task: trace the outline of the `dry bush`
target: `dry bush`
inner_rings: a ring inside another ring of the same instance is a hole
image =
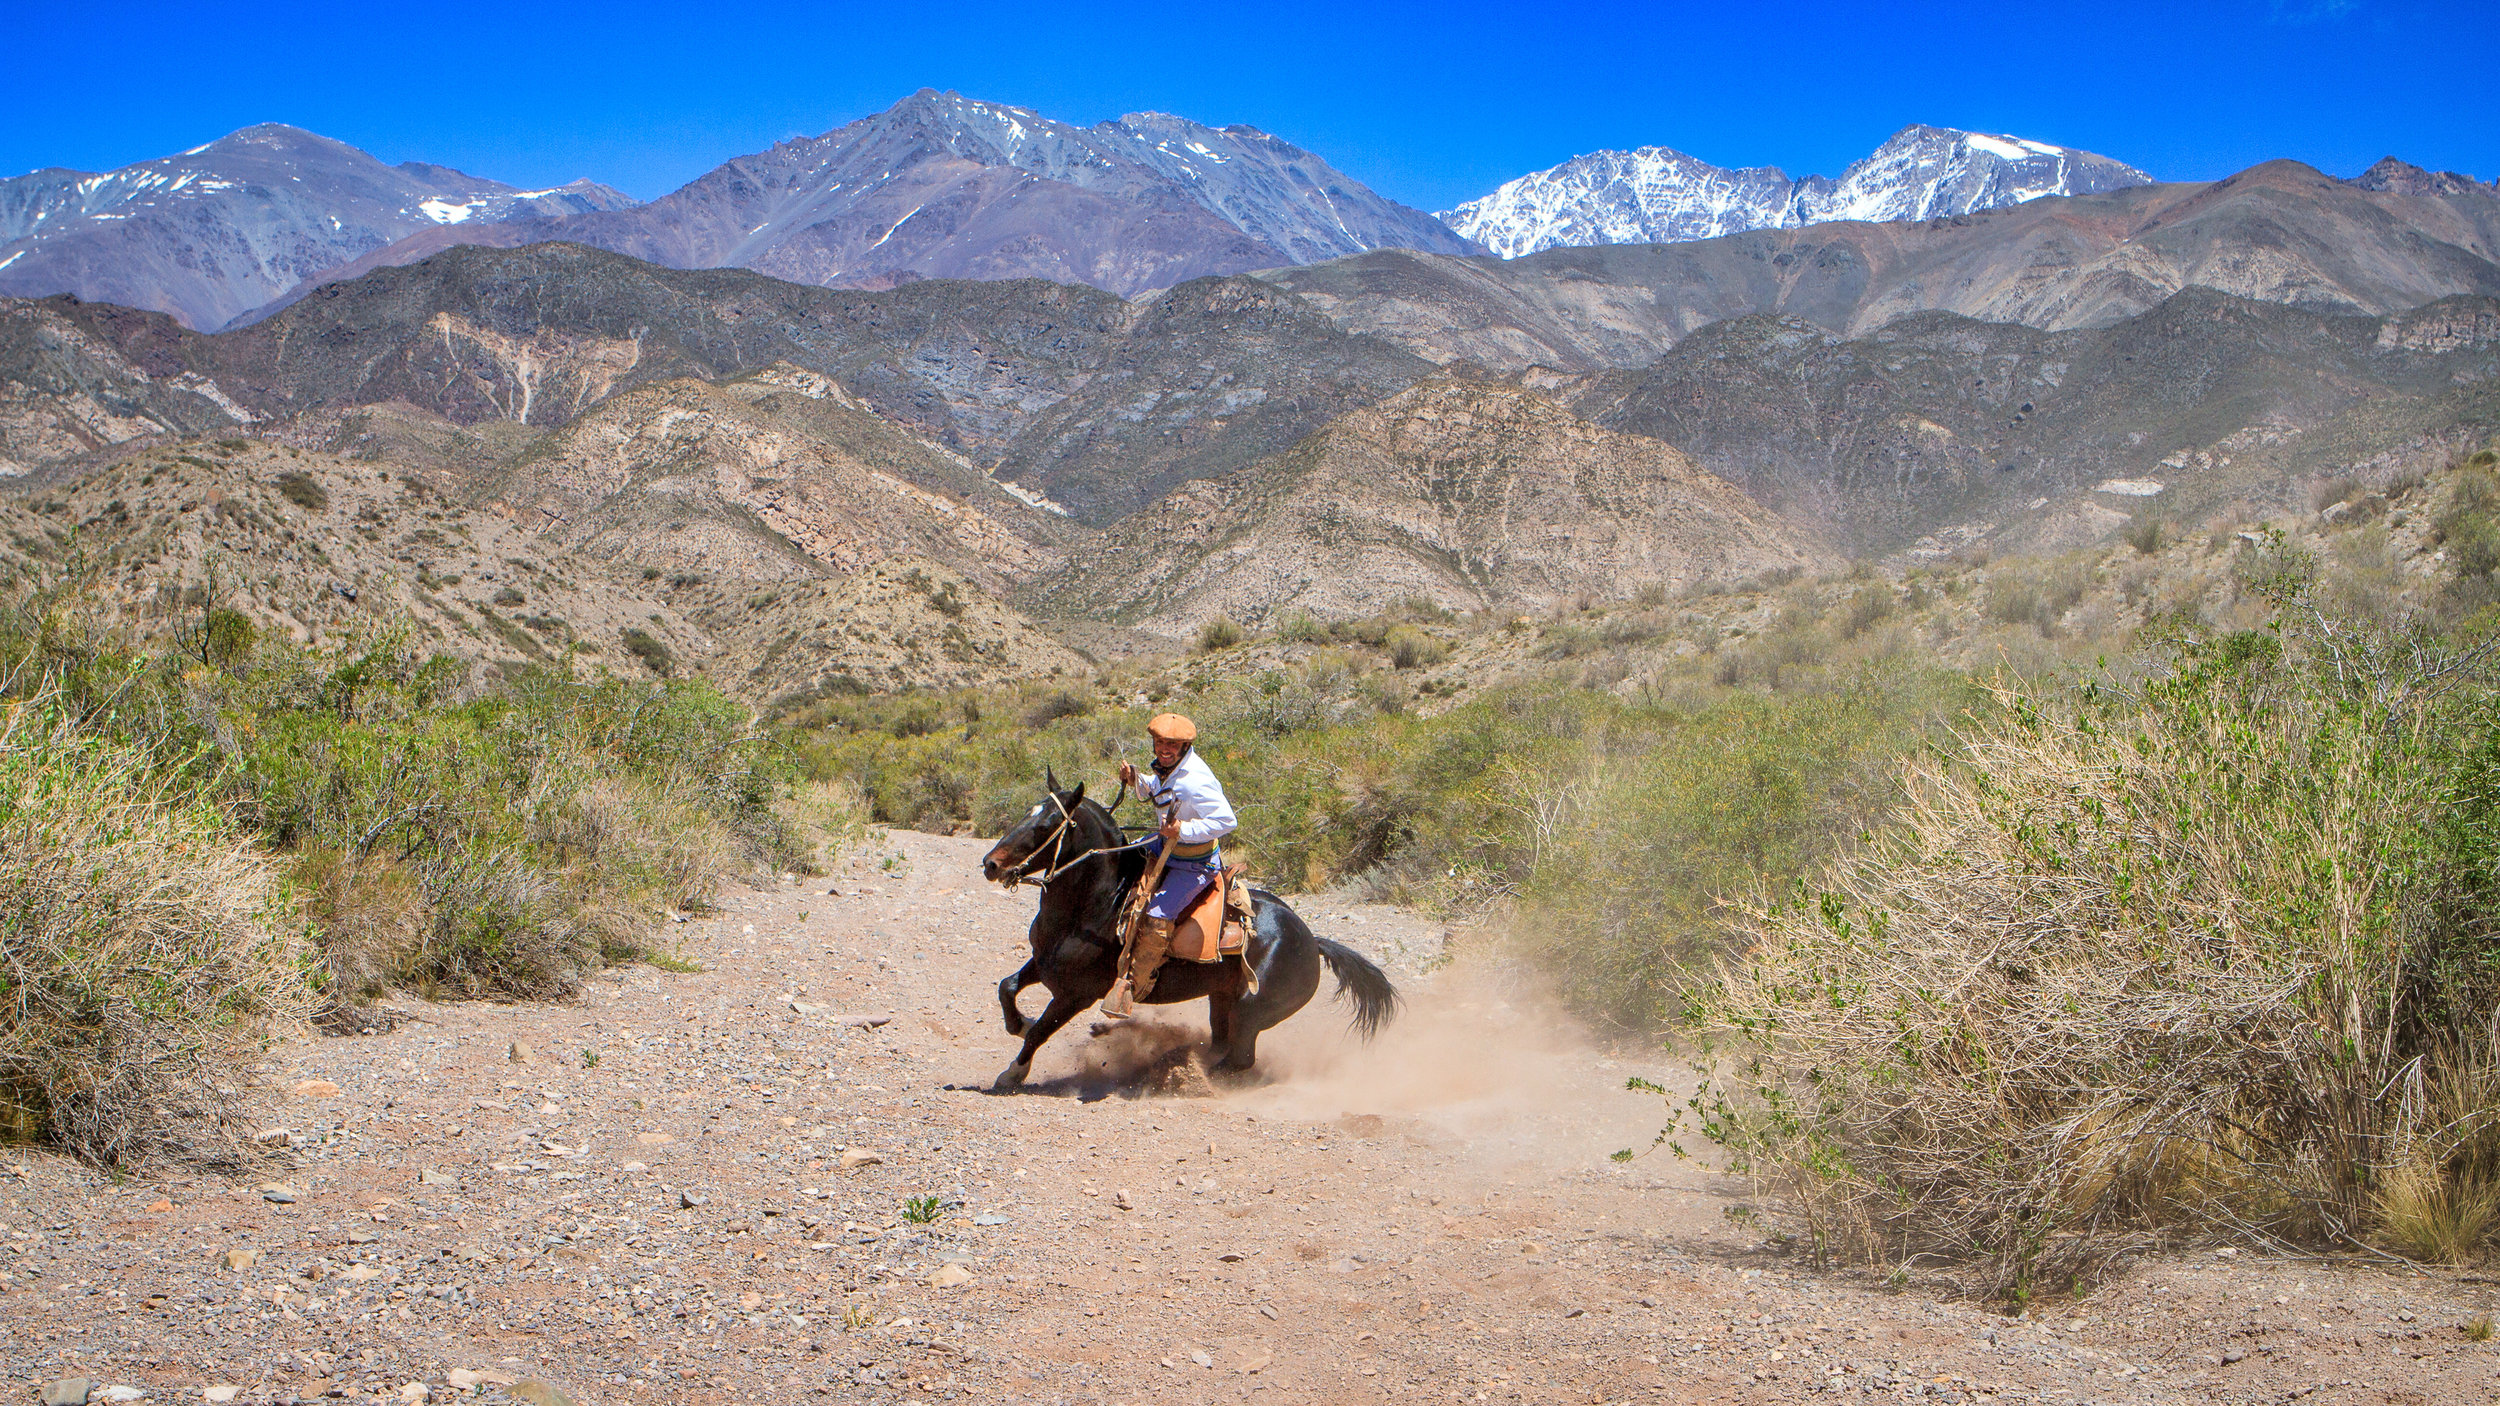
[[[2001,698],[2012,721],[1970,733],[1953,758],[1913,762],[1892,828],[1833,867],[1820,896],[1748,908],[1749,957],[1724,972],[1703,1013],[1754,1055],[1752,1086],[1720,1104],[1716,1126],[1803,1215],[1816,1245],[1898,1264],[1942,1256],[1998,1292],[2058,1287],[2133,1246],[2178,1228],[2356,1244],[2380,1231],[2446,1247],[2488,1223],[2457,1159],[2483,1132],[2450,1111],[2462,1089],[2470,1103],[2500,1056],[2485,1021],[2494,993],[2484,839],[2495,786],[2483,722],[2456,727],[2363,658],[2281,658],[2275,636],[2234,637],[2128,711]],[[2328,663],[2371,685],[2359,702],[2319,680]],[[2429,1180],[2381,1192],[2382,1173],[2411,1166]],[[2396,1231],[2390,1212],[2446,1231]]]
[[[333,999],[353,1001],[369,998],[404,974],[424,932],[428,916],[416,876],[392,856],[348,853],[318,846],[296,857],[295,873],[306,895],[306,908],[319,931],[321,986]]]
[[[220,810],[173,792],[137,750],[81,736],[44,707],[11,709],[0,734],[0,1084],[19,1126],[95,1163],[120,1164],[159,1156],[231,1165],[251,1156],[245,1100],[237,1095],[269,1042],[304,1018],[310,1007],[302,926],[274,869],[255,855]]]

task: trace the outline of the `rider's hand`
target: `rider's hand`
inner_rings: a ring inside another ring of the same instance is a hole
[[[1158,832],[1167,845],[1178,843],[1180,836],[1180,822],[1176,814],[1169,814],[1164,817]]]
[[[1119,770],[1119,782],[1124,787],[1131,786],[1136,782],[1137,772],[1133,764],[1123,762]]]

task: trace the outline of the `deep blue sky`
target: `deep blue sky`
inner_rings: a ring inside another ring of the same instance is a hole
[[[2350,175],[2389,151],[2424,165],[2500,177],[2499,4],[2419,0],[2261,0],[1897,6],[1806,0],[1775,6],[1507,4],[1081,7],[1049,4],[608,4],[563,9],[525,4],[321,5],[0,0],[9,81],[0,100],[0,176],[54,164],[97,171],[186,148],[253,121],[290,121],[396,160],[427,159],[528,186],[590,175],[646,199],[786,136],[819,133],[932,85],[1085,123],[1140,108],[1262,127],[1315,150],[1392,197],[1435,210],[1588,149],[1664,143],[1716,162],[1833,174],[1905,122],[1926,121],[2091,148],[2171,179],[2208,179],[2281,155]]]

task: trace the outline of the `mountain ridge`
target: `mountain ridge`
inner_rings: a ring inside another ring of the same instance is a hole
[[[1834,178],[1813,175],[1792,179],[1778,167],[1722,168],[1664,146],[1591,152],[1506,183],[1494,192],[1439,214],[1445,224],[1506,259],[1558,247],[1679,242],[1767,229],[1846,221],[1887,222],[1956,216],[2053,195],[2095,194],[2154,182],[2140,170],[2097,154],[2009,136],[1911,123]]]

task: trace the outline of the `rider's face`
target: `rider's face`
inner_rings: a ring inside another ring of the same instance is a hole
[[[1156,764],[1160,768],[1167,770],[1177,765],[1182,756],[1187,744],[1178,740],[1157,738],[1153,742],[1153,752]]]

